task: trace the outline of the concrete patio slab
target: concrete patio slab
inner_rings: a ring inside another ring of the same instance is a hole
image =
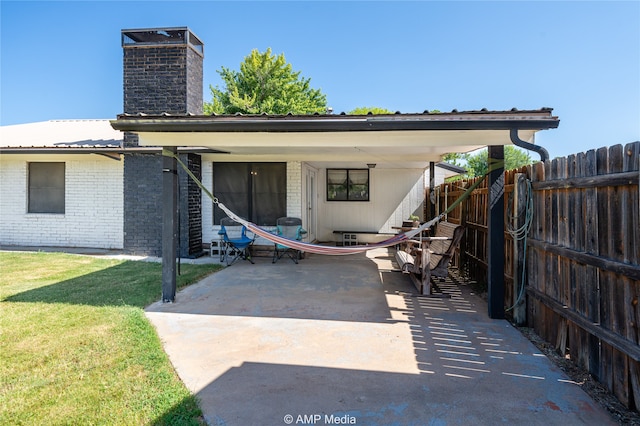
[[[451,298],[417,297],[408,277],[394,270],[393,256],[387,249],[376,249],[361,255],[338,257],[309,255],[297,265],[284,258],[274,265],[268,258],[257,258],[255,266],[247,262],[237,263],[178,293],[175,304],[155,303],[145,312],[156,328],[175,369],[188,388],[199,398],[207,422],[212,425],[358,424],[363,425],[467,425],[471,424],[584,425],[615,424],[608,414],[506,321],[488,319],[486,304],[463,283],[448,281],[440,286]]]

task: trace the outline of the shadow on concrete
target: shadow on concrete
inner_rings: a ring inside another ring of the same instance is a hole
[[[492,424],[613,424],[609,416],[506,321],[488,319],[485,302],[454,276],[438,285],[451,298],[428,298],[417,296],[409,278],[397,272],[389,250],[374,250],[360,256],[336,257],[309,256],[297,265],[290,263],[245,265],[236,264],[179,293],[176,304],[153,304],[145,312],[158,331],[167,352],[181,379],[199,399],[207,422],[214,425],[281,424],[441,425]]]
[[[374,260],[363,253],[349,256],[332,256],[308,255],[297,264],[283,261],[272,264],[270,258],[254,258],[255,264],[244,262],[235,263],[205,280],[182,291],[177,295],[175,304],[155,304],[148,307],[147,311],[182,313],[194,315],[237,316],[245,317],[348,321],[385,323],[394,322],[383,289],[383,282]],[[413,288],[407,280],[401,287],[410,292]]]
[[[540,392],[541,384],[532,386],[526,379],[514,380],[506,387],[494,389],[490,380],[469,381],[455,376],[449,377],[320,367],[244,362],[240,366],[231,368],[197,393],[208,423],[214,425],[272,425],[287,424],[287,415],[296,424],[337,424],[336,418],[343,424],[378,425],[488,425],[500,423],[514,425],[586,424],[597,425],[612,424],[599,412],[594,412],[593,407],[586,399],[574,398],[569,384],[547,383],[548,392]]]

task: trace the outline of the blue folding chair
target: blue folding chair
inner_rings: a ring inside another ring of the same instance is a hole
[[[253,244],[255,237],[251,238],[246,235],[247,231],[245,226],[237,222],[230,218],[226,217],[220,220],[221,228],[218,233],[221,237],[222,242],[221,247],[221,261],[226,261],[227,267],[240,259],[247,260],[254,264],[251,256],[250,247]]]
[[[276,224],[276,235],[294,240],[301,241],[303,236],[307,231],[302,228],[302,222],[300,218],[288,217],[282,217],[277,219]],[[301,256],[301,251],[276,243],[274,243],[275,245],[272,263],[276,262],[286,254],[297,264]]]

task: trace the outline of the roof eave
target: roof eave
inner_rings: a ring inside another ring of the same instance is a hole
[[[436,163],[436,166],[455,173],[462,174],[468,172],[465,168],[443,161]]]
[[[137,132],[296,132],[300,133],[315,132],[408,131],[485,130],[544,130],[558,127],[559,119],[551,115],[550,109],[542,111],[496,114],[431,114],[405,115],[335,116],[331,115],[317,116],[189,116],[176,117],[172,116],[141,116],[119,115],[117,120],[111,120],[111,125],[115,130]]]
[[[115,147],[102,147],[104,148],[88,147],[81,148],[75,147],[71,148],[67,147],[0,147],[0,154],[97,154],[122,154],[145,153],[161,153],[162,147],[133,147],[129,148]],[[205,147],[181,147],[177,149],[181,153],[226,153],[226,152]]]

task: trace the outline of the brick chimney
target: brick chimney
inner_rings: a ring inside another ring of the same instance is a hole
[[[195,114],[200,116],[203,112],[203,65],[204,45],[197,36],[186,27],[130,29],[120,31],[123,51],[123,70],[124,114],[158,114],[167,113],[175,115]],[[162,178],[162,156],[158,154],[129,153],[124,156],[124,250],[130,253],[157,256],[162,256],[162,202],[161,198]],[[180,189],[179,209],[180,213],[180,239],[179,256],[184,257],[196,257],[202,253],[201,191],[181,169],[179,173]],[[195,154],[182,154],[181,159],[201,179],[201,157]],[[125,132],[124,147],[134,148],[139,145],[137,135]]]
[[[177,28],[165,28],[122,30],[122,44],[124,55],[123,69],[124,77],[124,114],[144,114],[190,114],[201,115],[203,111],[203,61],[204,45],[186,26]],[[137,145],[137,141],[130,141]]]

